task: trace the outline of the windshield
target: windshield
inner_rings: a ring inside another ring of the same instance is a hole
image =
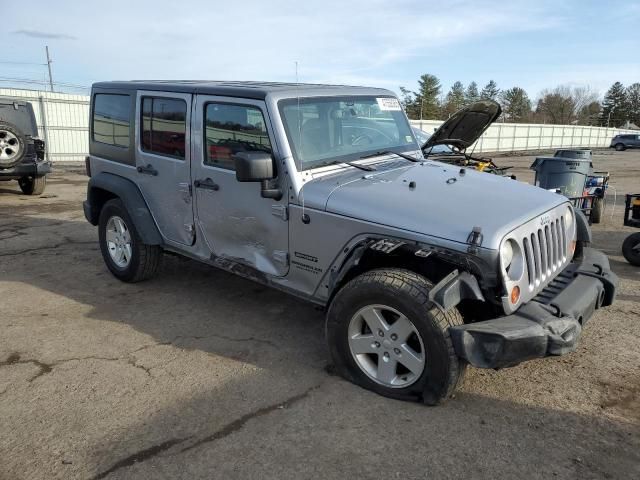
[[[289,142],[298,167],[303,170],[334,163],[354,160],[377,151],[394,151],[399,152],[420,150],[397,98],[390,97],[356,96],[358,97],[314,97],[283,100],[279,102],[279,108]]]

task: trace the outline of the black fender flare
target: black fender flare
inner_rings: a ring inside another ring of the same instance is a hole
[[[576,226],[577,240],[581,242],[586,245],[591,244],[592,240],[592,234],[590,226],[588,221],[583,211],[577,208],[573,208],[576,220]]]
[[[115,196],[120,198],[135,226],[136,230],[145,244],[152,245],[159,245],[163,243],[162,236],[140,191],[136,184],[126,178],[106,172],[102,172],[90,178],[87,189],[87,199],[84,203],[85,216],[90,223],[94,225],[98,224],[100,212],[104,203],[101,191],[108,192]]]
[[[369,250],[375,250],[389,253],[397,248],[406,247],[410,249],[410,254],[415,256],[417,260],[426,258],[430,256],[438,257],[443,260],[448,260],[453,264],[458,263],[459,267],[463,267],[472,271],[477,271],[481,269],[480,265],[468,261],[473,256],[459,252],[451,252],[447,249],[400,238],[380,235],[363,235],[351,240],[344,248],[341,254],[334,262],[328,273],[326,288],[326,294],[329,300],[337,291],[339,286],[352,268],[358,265],[365,252]],[[461,271],[457,267],[434,287],[429,299],[444,311],[454,307],[464,299],[486,301],[476,277],[467,271]],[[453,263],[452,256],[468,260]]]

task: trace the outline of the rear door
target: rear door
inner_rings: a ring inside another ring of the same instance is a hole
[[[137,97],[136,120],[136,156],[137,182],[163,236],[169,241],[190,246],[194,240],[193,215],[193,204],[191,195],[190,142],[191,95],[172,92],[151,92],[139,91]]]

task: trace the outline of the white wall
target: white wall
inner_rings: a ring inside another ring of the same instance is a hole
[[[88,133],[89,97],[84,95],[77,95],[54,93],[43,91],[15,89],[0,88],[0,96],[29,101],[33,106],[39,128],[39,136],[47,142],[46,154],[51,161],[81,161],[88,153]]]
[[[11,97],[32,102],[39,127],[40,135],[47,143],[47,155],[53,161],[81,161],[88,153],[88,132],[89,96],[55,93],[42,91],[0,88],[0,96]],[[619,133],[638,133],[628,130],[596,127],[552,125],[494,123],[482,136],[475,147],[475,152],[502,152],[573,147],[608,147],[613,136]],[[411,120],[412,125],[430,133],[442,124],[440,120]]]
[[[493,123],[471,149],[475,147],[475,152],[503,152],[578,147],[609,147],[612,137],[620,133],[640,133],[638,132],[624,129],[568,125],[530,124]],[[419,128],[428,133],[432,133],[444,122],[433,120],[411,120],[412,126]]]

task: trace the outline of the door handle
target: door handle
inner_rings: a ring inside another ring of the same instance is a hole
[[[194,187],[209,190],[218,191],[220,187],[211,178],[207,178],[203,180],[195,180],[194,183]]]
[[[152,165],[150,164],[145,165],[147,166],[138,166],[137,168],[137,172],[140,173],[149,175],[156,176],[158,175],[158,171],[154,169]]]

